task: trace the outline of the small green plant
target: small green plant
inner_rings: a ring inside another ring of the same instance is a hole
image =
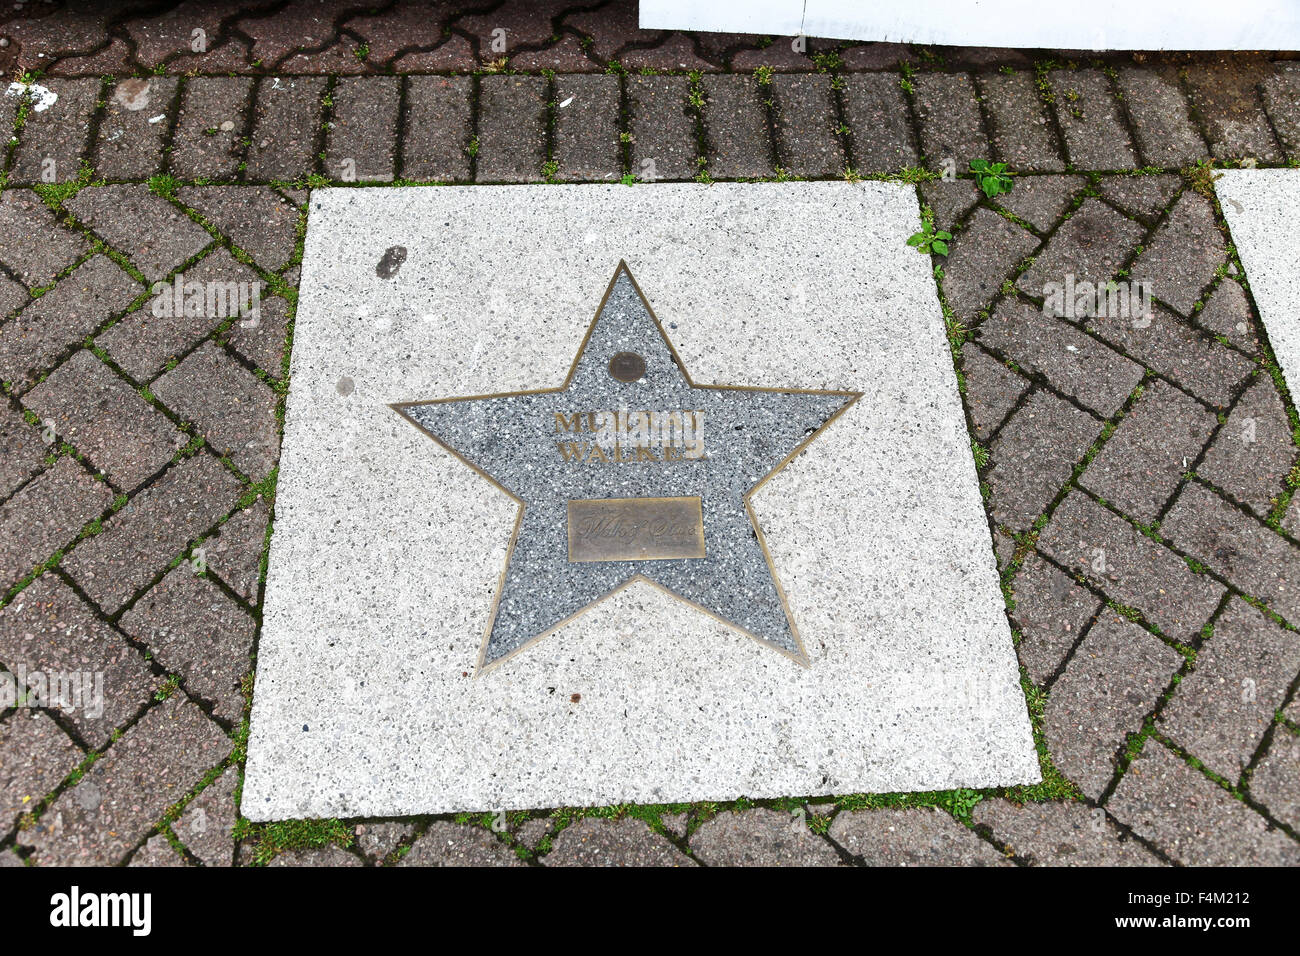
[[[952,235],[948,232],[941,230],[935,230],[933,222],[928,220],[923,223],[923,229],[909,237],[907,241],[908,245],[916,248],[924,254],[929,254],[933,253],[948,256],[948,241],[952,239]]]
[[[970,169],[975,176],[977,183],[986,196],[991,199],[1003,193],[1011,192],[1013,186],[1011,175],[1007,170],[1007,163],[991,163],[987,160],[981,159],[970,160]]]

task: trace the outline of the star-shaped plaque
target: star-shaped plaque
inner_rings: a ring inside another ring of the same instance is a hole
[[[861,394],[847,391],[783,390],[694,384],[625,264],[621,261],[563,385],[557,389],[393,404],[397,412],[518,502],[519,510],[478,661],[479,675],[549,634],[599,600],[637,580],[648,581],[806,666],[807,659],[748,498]]]

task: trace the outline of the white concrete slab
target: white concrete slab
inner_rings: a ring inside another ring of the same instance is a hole
[[[914,190],[894,183],[807,183],[453,187],[318,190],[312,193],[242,810],[253,820],[330,815],[393,815],[440,811],[977,787],[1038,781],[1038,766],[929,261],[904,244],[920,222]],[[398,416],[388,403],[561,386],[620,259],[625,260],[695,383],[862,391],[863,395],[752,499],[809,660],[805,667],[647,583],[635,583],[477,678],[472,675],[518,509],[508,496]],[[375,272],[387,248],[402,245],[408,256],[391,279]]]
[[[1286,382],[1293,395],[1300,395],[1300,249],[1288,238],[1300,214],[1300,170],[1294,169],[1227,169],[1216,182],[1216,189],[1264,326]]]

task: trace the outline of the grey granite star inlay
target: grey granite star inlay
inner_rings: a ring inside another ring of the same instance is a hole
[[[856,399],[857,392],[765,389],[694,384],[624,263],[620,263],[562,388],[553,390],[396,403],[394,410],[519,502],[519,513],[478,662],[479,674],[548,634],[601,599],[637,580],[646,580],[805,665],[807,660],[748,497]],[[672,556],[629,559],[629,549],[646,540],[665,541]]]

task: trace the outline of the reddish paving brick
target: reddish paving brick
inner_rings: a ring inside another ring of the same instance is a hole
[[[919,188],[922,204],[930,208],[933,214],[936,228],[952,232],[954,227],[978,202],[982,193],[971,180],[957,180],[945,181],[941,179],[923,182]]]
[[[800,75],[792,74],[776,74],[771,78],[770,91],[775,106],[777,150],[781,166],[790,175],[801,177],[828,177],[841,173],[846,165],[845,156],[836,131],[838,124],[830,76],[823,74]]]
[[[396,166],[397,130],[400,95],[400,79],[396,77],[360,77],[339,79],[332,91],[333,110],[326,142],[325,170],[334,180],[390,182],[394,177]]]
[[[12,321],[0,326],[0,378],[19,390],[31,384],[66,353],[116,314],[126,309],[144,290],[131,276],[106,256],[96,255],[79,266],[42,297],[33,300]]]
[[[978,340],[982,346],[1002,352],[1027,371],[1043,375],[1053,386],[1102,416],[1109,417],[1121,407],[1144,376],[1143,368],[1060,319],[1044,313],[1041,309],[1017,299],[1006,299],[979,329]]]
[[[251,506],[237,513],[220,526],[215,536],[205,540],[202,545],[205,551],[208,573],[214,574],[252,605],[258,604],[262,557],[265,550],[266,534],[270,513],[266,503],[260,499]]]
[[[690,179],[698,170],[696,159],[698,150],[695,119],[688,109],[689,79],[679,76],[638,76],[628,76],[626,83],[629,111],[628,123],[630,138],[631,172],[642,181]]]
[[[180,867],[189,865],[187,861],[180,855],[163,834],[159,833],[149,838],[131,857],[127,867]]]
[[[1254,320],[1246,294],[1239,283],[1230,279],[1223,279],[1207,299],[1204,308],[1196,314],[1196,320],[1201,326],[1225,338],[1232,344],[1257,358],[1262,354],[1258,326]]]
[[[6,497],[40,469],[49,449],[42,433],[42,428],[30,424],[19,414],[7,405],[0,405],[0,498]]]
[[[135,496],[125,507],[105,522],[102,533],[81,543],[63,563],[63,567],[91,598],[111,615],[121,608],[128,600],[231,507],[242,486],[211,454],[201,453],[171,466],[160,479]]]
[[[1102,196],[1130,215],[1152,225],[1181,188],[1183,181],[1179,176],[1165,174],[1129,175],[1104,176],[1097,188]]]
[[[989,306],[1004,282],[1023,259],[1039,245],[1039,238],[987,208],[978,208],[950,243],[950,251],[945,261],[942,284],[944,293],[949,305],[958,317],[968,320]]]
[[[278,460],[279,436],[275,411],[278,399],[272,390],[231,358],[224,350],[210,342],[205,342],[178,365],[155,382],[152,389],[160,400],[183,418],[195,423],[217,453],[228,455],[236,466],[256,480],[264,478]]]
[[[1066,167],[1036,87],[1036,76],[1027,70],[1009,73],[988,73],[979,78],[984,102],[991,118],[992,141],[997,159],[1007,163],[1013,170],[1047,171],[1062,171]]]
[[[88,522],[100,516],[113,501],[113,493],[103,482],[95,480],[75,458],[64,455],[0,506],[0,587],[6,590],[61,548],[69,544]]]
[[[1016,653],[1035,684],[1044,685],[1056,672],[1102,604],[1100,599],[1034,553],[1029,553],[1011,585],[1015,603],[1012,618],[1021,633]]]
[[[1295,828],[1300,827],[1300,739],[1282,727],[1276,729],[1269,751],[1254,770],[1248,787],[1252,797],[1262,803],[1275,818]]]
[[[1283,705],[1289,686],[1300,672],[1300,636],[1282,628],[1246,602],[1234,596],[1215,623],[1213,635],[1200,647],[1193,671],[1183,679],[1161,716],[1159,727],[1175,743],[1198,758],[1211,771],[1234,782],[1254,754],[1273,721],[1274,712]]]
[[[870,866],[1009,866],[1007,858],[965,826],[940,810],[915,808],[903,810],[869,810],[840,812],[831,825],[829,836],[848,852]]]
[[[42,710],[20,707],[0,724],[0,827],[7,831],[14,823],[19,814],[30,811],[70,773],[85,757],[82,751]]]
[[[1081,477],[1079,483],[1128,515],[1149,524],[1158,517],[1182,478],[1205,446],[1217,423],[1215,417],[1196,401],[1168,384],[1158,381],[1150,384]]]
[[[278,270],[293,257],[297,245],[300,211],[270,188],[256,186],[244,187],[224,186],[220,187],[186,187],[177,191],[178,198],[186,205],[200,213],[208,223],[217,229],[268,271]],[[240,281],[250,281],[256,277],[249,274],[240,276]]]
[[[1086,200],[1058,229],[1033,264],[1022,276],[1016,285],[1033,297],[1046,297],[1045,287],[1049,283],[1065,284],[1067,275],[1073,275],[1076,283],[1089,282],[1102,285],[1113,278],[1143,236],[1144,228],[1098,200],[1090,198]]]
[[[375,14],[364,14],[348,17],[341,23],[344,28],[360,37],[368,47],[368,62],[384,66],[402,51],[417,47],[432,47],[441,42],[449,19],[464,7],[453,3],[422,0],[400,0],[395,5]]]
[[[1129,134],[1122,121],[1118,102],[1114,96],[1107,75],[1096,68],[1069,71],[1055,70],[1049,73],[1048,80],[1054,99],[1056,114],[1065,138],[1065,144],[1071,166],[1082,169],[1123,169],[1136,167],[1138,163]]]
[[[444,821],[435,821],[413,844],[398,865],[405,867],[448,866],[520,866],[524,865],[504,841],[500,840],[485,828],[460,825]]]
[[[987,827],[996,841],[1020,858],[1035,866],[1160,866],[1161,861],[1137,841],[1125,835],[1102,810],[1079,802],[1044,802],[1019,805],[1003,799],[985,799],[976,804],[972,816],[977,827]]]
[[[988,157],[989,149],[972,79],[968,74],[922,73],[912,79],[917,118],[919,122],[921,150],[927,166],[932,169],[944,169],[949,162],[954,173],[967,173],[971,159]]]
[[[129,493],[158,471],[186,441],[183,435],[135,390],[88,350],[80,350],[23,398],[23,404],[53,428],[58,438],[70,443],[118,487]]]
[[[542,78],[519,76],[485,76],[480,80],[478,142],[476,179],[481,182],[538,182],[545,161],[547,84]]]
[[[987,476],[990,488],[989,509],[995,520],[1019,531],[1027,530],[1059,492],[1102,428],[1102,423],[1089,414],[1042,390],[1033,393],[1004,425],[989,449],[993,464]]]
[[[35,192],[21,189],[8,189],[0,197],[0,261],[11,270],[15,278],[31,288],[44,287],[89,250],[89,243],[81,234],[62,228],[56,215]]]
[[[145,179],[160,171],[163,163],[163,149],[170,126],[179,81],[173,78],[153,77],[123,79],[108,90],[105,108],[99,124],[93,164],[98,174],[109,179]]]
[[[37,674],[91,674],[92,686],[83,688],[81,703],[65,695],[58,708],[90,747],[103,747],[114,730],[132,719],[151,698],[159,683],[144,657],[119,633],[95,616],[82,600],[54,574],[48,572],[28,586],[0,614],[0,658],[11,672],[25,671],[29,687],[35,683]]]
[[[1209,480],[1263,517],[1269,516],[1276,499],[1285,491],[1285,479],[1297,458],[1289,417],[1273,381],[1267,374],[1260,374],[1242,396],[1197,470],[1197,474]]]
[[[1196,574],[1173,551],[1145,536],[1120,517],[1075,490],[1065,499],[1039,537],[1038,548],[1071,572],[1081,574],[1113,599],[1142,612],[1146,619],[1167,636],[1187,643],[1197,634],[1219,604],[1224,588],[1208,576]]]
[[[180,797],[200,779],[205,770],[220,762],[230,750],[231,741],[189,700],[179,692],[151,710],[119,740],[114,743],[75,786],[60,796],[33,828],[19,833],[22,843],[33,847],[32,860],[38,865],[109,865],[118,863]]]
[[[1300,549],[1263,524],[1249,517],[1200,484],[1188,483],[1161,525],[1161,531],[1174,545],[1219,573],[1244,592],[1263,601],[1289,621],[1300,621]]]
[[[264,77],[258,85],[254,110],[254,123],[247,152],[247,166],[243,176],[249,181],[293,180],[307,175],[315,169],[317,144],[321,134],[322,99],[327,83],[326,77],[297,76],[293,77]]]
[[[182,675],[186,692],[196,699],[213,702],[213,715],[235,724],[245,710],[240,680],[252,668],[249,658],[256,626],[251,617],[213,583],[199,576],[190,565],[183,563],[171,571],[123,615],[118,626],[146,647],[165,670]]]
[[[755,78],[735,75],[708,75],[701,80],[705,101],[703,112],[709,175],[716,179],[731,179],[774,176],[775,172],[766,111],[763,104],[766,95]]]
[[[998,196],[996,200],[998,205],[1042,232],[1046,232],[1066,210],[1071,205],[1079,191],[1087,185],[1087,181],[1081,176],[1052,176],[1021,177],[1015,180],[1012,192]]]
[[[1123,748],[1128,734],[1138,731],[1184,662],[1183,656],[1146,631],[1112,611],[1105,610],[1089,630],[1060,677],[1053,686],[1045,710],[1043,732],[1055,765],[1087,795],[1096,799],[1105,791],[1116,771],[1116,758]]]
[[[985,440],[1002,421],[1029,386],[1029,382],[973,344],[962,349],[962,368],[965,385],[964,394],[977,439]]]
[[[1271,64],[1262,57],[1220,56],[1219,62],[1194,65],[1186,70],[1186,75],[1193,102],[1206,127],[1213,156],[1222,159],[1250,157],[1269,162],[1281,162],[1282,153],[1273,137],[1259,97],[1257,85],[1272,74]]]
[[[407,87],[405,129],[401,147],[402,157],[402,176],[409,179],[465,182],[471,178],[471,158],[469,154],[472,80],[468,77],[412,76],[406,78]]]
[[[230,180],[237,175],[244,148],[242,141],[248,127],[254,80],[249,77],[195,77],[187,81],[184,88],[170,155],[170,168],[175,175],[186,179],[209,178]]]
[[[257,317],[251,316],[231,326],[226,340],[234,350],[275,378],[280,379],[284,378],[283,359],[286,344],[290,308],[285,299],[276,296],[260,300]]]
[[[681,852],[667,839],[651,830],[644,821],[629,817],[616,820],[586,817],[566,828],[555,837],[551,850],[542,859],[543,865],[566,867],[614,866],[654,867],[696,866],[696,862]]]
[[[1118,70],[1117,84],[1124,98],[1143,160],[1146,165],[1173,168],[1189,166],[1209,155],[1208,146],[1190,118],[1187,101],[1180,88],[1177,76],[1171,71],[1125,68]]]
[[[40,83],[59,97],[53,104],[42,110],[30,109],[13,155],[9,175],[10,182],[25,184],[74,181],[79,177],[82,159],[87,156],[92,119],[100,92],[101,81],[97,78],[59,79],[51,78]]]
[[[239,768],[231,767],[193,799],[173,826],[173,831],[191,852],[207,866],[228,867],[234,865],[235,846],[233,833],[238,817],[235,796],[240,777]]]
[[[800,817],[763,807],[748,810],[720,813],[700,826],[691,837],[691,849],[696,858],[710,866],[841,866],[841,860],[831,844],[821,837],[812,833]]]
[[[1134,279],[1151,281],[1155,297],[1172,306],[1184,315],[1189,314],[1213,278],[1215,270],[1227,261],[1226,242],[1215,221],[1213,209],[1208,200],[1189,189],[1182,194],[1171,209],[1167,221],[1157,230],[1150,243],[1134,264],[1131,271]]]
[[[123,184],[85,188],[65,203],[65,207],[82,222],[128,258],[150,281],[159,279],[210,244],[212,240],[205,230],[143,184]]]
[[[1274,63],[1274,74],[1264,79],[1260,88],[1267,113],[1290,162],[1295,163],[1300,157],[1300,71],[1295,63]]]
[[[555,112],[554,157],[558,167],[556,178],[565,181],[616,180],[622,175],[622,158],[619,134],[620,82],[617,76],[579,76],[558,76],[555,81]]]
[[[1189,866],[1300,865],[1300,845],[1280,831],[1269,829],[1265,819],[1156,741],[1148,740],[1106,805],[1108,810],[1119,820],[1175,860]]]
[[[888,73],[861,73],[843,77],[841,94],[846,124],[850,128],[852,160],[851,164],[858,173],[869,174],[891,173],[919,163],[919,156],[909,120],[908,106],[896,74]]]

